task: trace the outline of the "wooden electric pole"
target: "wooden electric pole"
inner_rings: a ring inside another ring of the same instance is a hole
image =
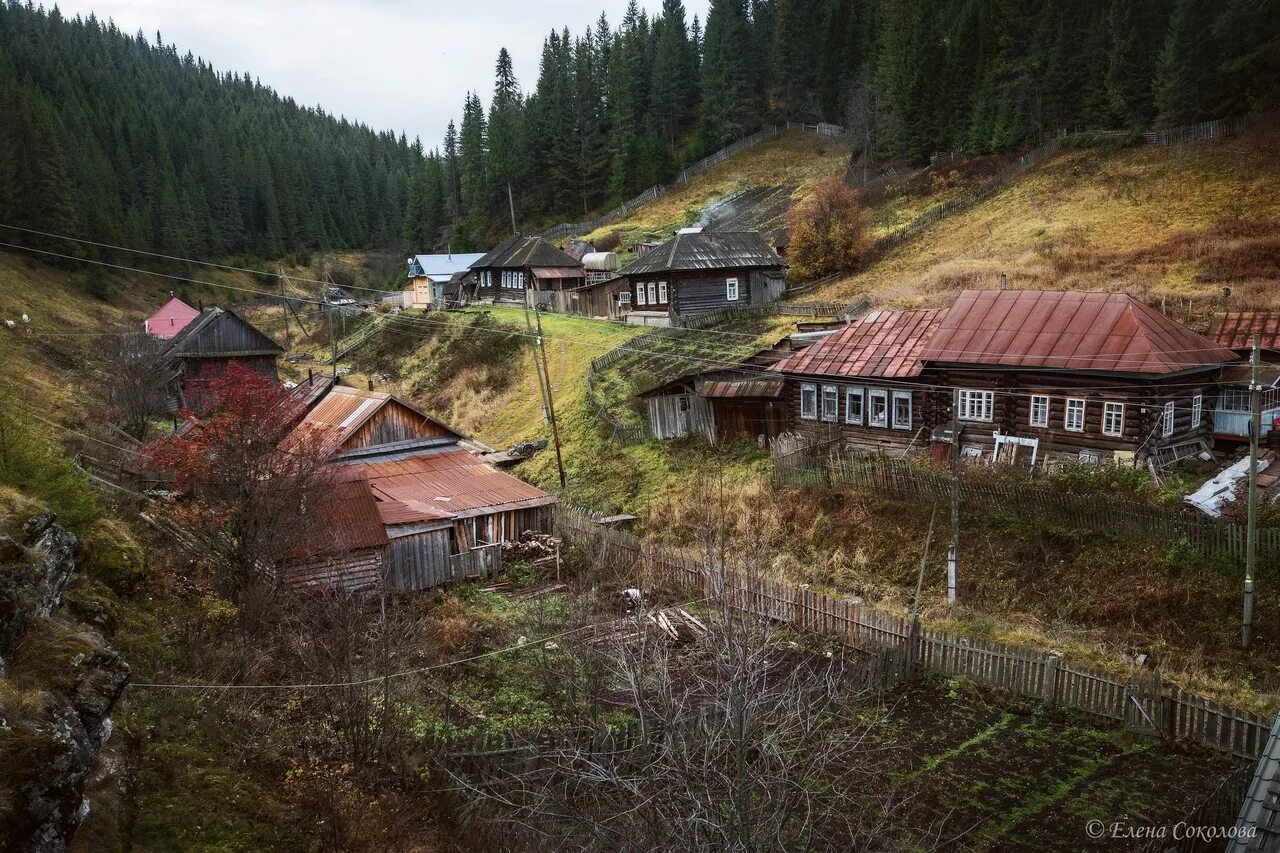
[[[513,196],[510,181],[507,184],[507,190],[509,205],[509,209],[511,221],[511,226],[513,235],[517,234],[516,216],[515,216]]]
[[[956,389],[953,396],[953,412],[951,446],[951,538],[948,554],[948,567],[947,588],[948,604],[955,605],[957,596],[957,567],[959,543],[959,477],[960,455],[960,390]]]
[[[1251,409],[1249,436],[1250,446],[1248,473],[1246,548],[1246,572],[1245,576],[1242,636],[1242,647],[1249,650],[1251,642],[1254,590],[1254,576],[1256,568],[1257,545],[1256,515],[1259,444],[1261,429],[1260,335],[1254,334],[1251,357],[1250,403]]]
[[[540,313],[535,309],[535,317],[537,321],[537,339],[542,361],[542,368],[545,379],[548,405],[560,482],[563,489],[567,489],[567,480],[563,464],[561,446],[558,431],[558,426],[554,406],[553,393],[546,356],[545,347],[541,324]]]
[[[286,285],[287,279],[282,266],[278,268],[279,270],[279,281],[282,303],[282,317],[284,325],[285,349],[288,352],[291,348],[288,303]]]

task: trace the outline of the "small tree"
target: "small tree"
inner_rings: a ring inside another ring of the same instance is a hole
[[[276,567],[318,538],[316,505],[329,477],[318,435],[289,442],[287,451],[279,446],[304,412],[289,390],[248,369],[234,364],[209,386],[213,403],[189,431],[150,444],[146,450],[156,468],[175,472],[179,491],[190,493],[193,499],[174,508],[175,520],[197,535],[226,595],[240,600],[248,590],[269,588]]]
[[[794,207],[788,215],[789,238],[788,253],[794,272],[806,279],[853,271],[872,245],[869,232],[869,223],[862,210],[858,192],[848,187],[838,174],[833,174],[815,184],[812,194]]]
[[[122,430],[140,441],[144,441],[149,431],[151,418],[163,412],[166,400],[164,368],[159,354],[159,340],[141,332],[122,332],[109,339],[109,343],[102,366],[108,377],[109,399],[112,418]]]

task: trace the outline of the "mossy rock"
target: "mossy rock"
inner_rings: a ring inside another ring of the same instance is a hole
[[[44,505],[11,487],[0,485],[0,535],[13,535],[19,532],[23,523],[28,519],[45,510]]]
[[[143,549],[127,528],[119,521],[109,518],[101,518],[95,521],[83,538],[82,551],[85,556],[84,570],[88,576],[107,585],[118,592],[126,592],[134,588],[145,572],[145,561]]]

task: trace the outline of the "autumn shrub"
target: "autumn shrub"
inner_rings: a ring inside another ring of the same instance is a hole
[[[858,192],[846,186],[840,175],[834,173],[816,183],[810,196],[795,206],[788,215],[789,244],[788,253],[794,273],[804,278],[815,278],[855,270],[872,245],[869,221],[863,211]]]

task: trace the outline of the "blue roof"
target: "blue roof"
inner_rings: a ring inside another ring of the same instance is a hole
[[[408,273],[410,277],[424,275],[435,280],[446,280],[461,272],[466,272],[472,264],[482,257],[484,253],[455,253],[451,254],[424,254],[416,255],[409,267]]]

